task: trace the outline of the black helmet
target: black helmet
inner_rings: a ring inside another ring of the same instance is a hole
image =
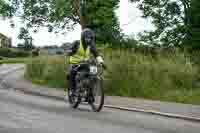
[[[81,34],[81,38],[85,44],[86,43],[88,45],[90,45],[94,42],[95,38],[95,34],[94,33],[91,29],[87,28],[83,30]]]

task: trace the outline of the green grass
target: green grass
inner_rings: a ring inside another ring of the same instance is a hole
[[[30,80],[34,83],[36,83],[42,85],[46,85],[52,88],[66,88],[66,75],[65,71],[67,68],[67,66],[65,64],[65,60],[63,56],[55,56],[51,57],[45,56],[41,56],[43,57],[32,59],[34,60],[30,60],[27,64],[25,76],[25,78]]]
[[[109,95],[132,97],[136,97],[157,100],[178,102],[185,103],[200,104],[200,88],[197,84],[199,80],[199,67],[195,65],[182,53],[175,53],[166,55],[158,54],[157,56],[153,57],[150,55],[147,56],[143,54],[125,50],[102,50],[105,57],[105,60],[109,70],[105,74],[105,84],[104,86],[106,94]],[[43,57],[31,60],[27,64],[25,77],[35,83],[55,88],[66,88],[67,84],[66,79],[66,75],[65,70],[67,70],[67,62],[63,56],[52,56],[54,57],[43,56]]]
[[[2,58],[4,59],[0,60],[0,64],[23,64],[27,63],[30,58]]]

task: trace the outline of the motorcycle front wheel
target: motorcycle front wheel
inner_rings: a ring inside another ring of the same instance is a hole
[[[102,110],[104,103],[104,94],[103,83],[103,79],[97,79],[95,82],[91,91],[92,91],[91,96],[89,98],[89,103],[91,106],[93,111],[96,112],[100,112]]]
[[[81,101],[80,97],[76,95],[77,94],[72,95],[72,90],[70,89],[68,89],[68,101],[70,106],[75,109],[76,108],[78,107]]]

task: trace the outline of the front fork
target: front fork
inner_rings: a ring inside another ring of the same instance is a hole
[[[95,88],[96,82],[101,78],[96,76],[92,78],[91,81],[91,85],[89,91],[89,96],[88,97],[89,101],[87,102],[91,103],[94,103],[95,101],[94,95],[93,92]]]
[[[80,92],[78,92],[80,97],[84,98],[84,102],[88,102],[90,104],[95,102],[94,93],[93,95],[93,90],[96,84],[97,80],[101,79],[99,78],[95,76],[96,77],[91,77],[88,87],[89,88],[86,88],[82,90],[77,90]],[[77,85],[76,87],[84,88],[82,86]],[[75,88],[77,89],[79,88]]]

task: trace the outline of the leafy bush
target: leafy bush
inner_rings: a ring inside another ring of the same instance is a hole
[[[27,57],[31,54],[30,53],[22,50],[17,50],[5,48],[0,48],[0,56],[11,58],[22,57]]]
[[[11,50],[7,48],[0,48],[0,56],[8,57],[10,54]]]
[[[13,56],[16,57],[27,57],[31,54],[30,53],[25,51],[19,50],[17,51],[13,51]]]
[[[32,52],[32,56],[34,57],[39,56],[39,49],[34,49]]]

